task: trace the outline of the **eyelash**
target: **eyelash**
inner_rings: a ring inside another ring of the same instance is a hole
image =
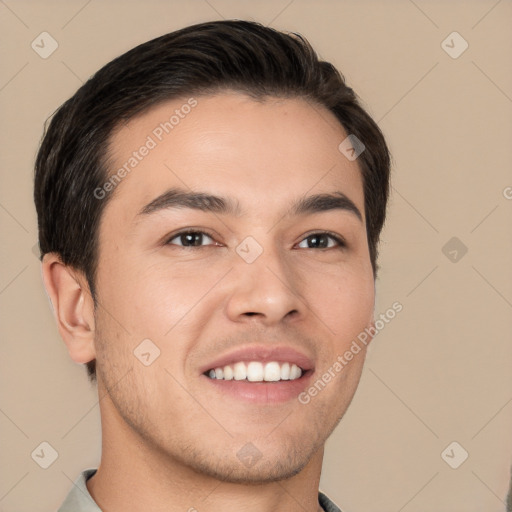
[[[172,244],[171,241],[181,236],[191,234],[202,234],[206,235],[213,240],[215,235],[207,231],[201,230],[195,230],[187,229],[182,231],[175,233],[165,242],[165,245],[176,245],[176,247],[181,247],[185,249],[196,249],[207,246],[202,245],[198,246],[187,246]],[[309,238],[315,235],[326,235],[332,239],[338,244],[337,247],[317,248],[316,249],[322,249],[324,250],[337,248],[340,249],[344,249],[348,246],[345,241],[342,237],[331,232],[325,231],[317,231],[309,234],[300,241],[300,243]],[[308,248],[306,249],[314,249],[316,248]]]

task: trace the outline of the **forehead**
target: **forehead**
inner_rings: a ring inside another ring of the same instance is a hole
[[[236,197],[247,213],[253,209],[260,217],[265,213],[276,213],[283,203],[289,204],[297,197],[312,192],[342,191],[364,212],[364,201],[360,169],[356,161],[350,161],[338,150],[338,146],[348,136],[333,114],[323,107],[298,98],[288,99],[270,97],[262,101],[257,101],[241,93],[225,92],[216,95],[180,98],[160,104],[118,128],[109,141],[110,181],[115,194],[106,209],[123,210],[123,221],[132,222],[141,208],[166,190],[176,186],[183,189],[207,191],[220,196]]]

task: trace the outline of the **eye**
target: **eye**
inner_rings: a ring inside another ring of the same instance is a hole
[[[166,243],[166,245],[176,245],[186,247],[197,247],[203,246],[202,241],[204,241],[204,237],[208,238],[211,240],[213,240],[211,236],[207,233],[202,231],[197,231],[187,230],[174,234]],[[174,243],[172,242],[177,239],[178,239],[180,243]]]
[[[329,246],[329,239],[334,240],[335,244],[335,247],[344,248],[346,247],[346,243],[341,237],[328,232],[319,232],[308,235],[301,243],[301,244],[305,241],[311,241],[307,247],[302,247],[308,249],[315,248],[326,249],[331,248],[334,246]]]
[[[189,229],[174,234],[167,240],[166,245],[175,245],[183,247],[203,247],[210,244],[204,245],[205,237],[213,241],[212,235],[211,235],[204,231],[194,230]],[[309,249],[327,249],[335,247],[345,248],[346,244],[343,238],[330,232],[317,232],[307,236],[301,243],[307,242],[307,247],[298,247]],[[334,245],[329,245],[329,240],[334,241]],[[172,242],[178,239],[178,243]]]

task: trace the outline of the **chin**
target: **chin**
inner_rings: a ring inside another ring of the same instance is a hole
[[[296,475],[302,471],[309,461],[309,460],[298,461],[286,460],[275,461],[271,460],[264,461],[262,458],[251,467],[247,467],[236,458],[231,461],[223,461],[223,463],[215,465],[201,464],[201,467],[195,469],[204,474],[223,482],[236,484],[255,485],[262,485],[288,479]]]
[[[181,463],[196,472],[227,483],[254,485],[261,485],[288,479],[300,473],[308,464],[318,451],[319,441],[314,442],[309,436],[309,443],[291,442],[290,438],[277,446],[270,442],[265,443],[264,439],[251,443],[247,438],[241,443],[232,444],[229,446],[217,445],[218,454],[215,450],[198,450],[188,451],[185,457],[181,457]],[[261,452],[256,446],[262,448]]]

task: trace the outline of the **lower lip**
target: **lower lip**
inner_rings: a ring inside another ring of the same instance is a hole
[[[212,379],[203,374],[202,377],[223,394],[231,396],[242,401],[259,404],[281,404],[297,398],[300,393],[304,391],[309,384],[313,372],[309,370],[302,375],[299,379],[288,381],[266,382],[250,382],[246,380],[230,380]]]

